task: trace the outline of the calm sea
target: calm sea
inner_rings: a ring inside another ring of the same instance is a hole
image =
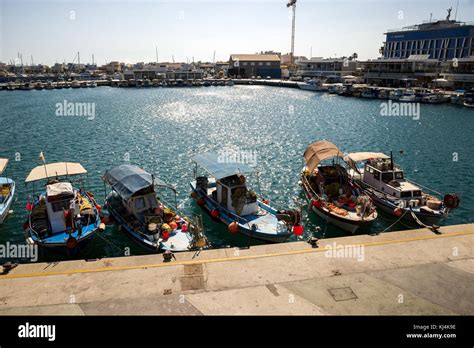
[[[0,227],[0,242],[24,243],[23,226],[28,189],[24,184],[25,177],[32,168],[39,165],[38,154],[42,150],[48,162],[65,161],[79,161],[89,172],[89,187],[102,204],[105,190],[100,175],[113,166],[129,162],[140,166],[176,187],[179,193],[178,200],[185,211],[200,213],[193,200],[189,199],[189,184],[193,174],[192,155],[207,151],[223,151],[227,148],[250,153],[260,173],[259,178],[262,195],[278,207],[288,207],[304,200],[297,180],[302,164],[302,155],[308,143],[323,139],[331,140],[345,152],[362,151],[394,152],[395,159],[404,169],[408,178],[443,193],[458,192],[461,196],[461,206],[442,224],[454,224],[474,222],[474,111],[453,105],[421,105],[419,120],[409,117],[381,116],[381,101],[341,97],[292,89],[258,86],[126,89],[106,87],[87,89],[0,92],[0,115],[1,123],[0,156],[12,159],[7,172],[17,183],[17,193],[12,215]],[[113,226],[109,226],[101,236],[96,236],[81,256],[87,258],[123,255],[124,247],[131,247],[131,254],[143,254],[142,250]],[[245,246],[249,242],[245,237],[229,235],[225,227],[203,216],[207,236],[215,246]],[[56,116],[56,104],[66,102],[94,103],[96,117],[80,116]],[[316,236],[345,236],[344,232],[326,224],[304,208],[305,237],[311,235],[317,226],[322,226]],[[382,231],[395,220],[381,213],[379,220],[361,234]],[[62,259],[59,255],[43,253],[41,260]],[[396,225],[394,229],[403,229],[404,225]],[[257,181],[251,181],[257,191]]]

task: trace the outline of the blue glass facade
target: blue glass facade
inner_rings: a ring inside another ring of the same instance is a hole
[[[451,60],[455,58],[468,58],[474,55],[474,25],[464,25],[454,22],[442,23],[439,22],[431,24],[423,24],[411,30],[403,30],[386,33],[386,41],[384,45],[384,58],[407,58],[411,55],[429,55],[429,59],[447,60]]]

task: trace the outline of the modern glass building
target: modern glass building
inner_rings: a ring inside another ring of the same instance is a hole
[[[428,55],[429,59],[448,60],[474,57],[474,24],[468,24],[451,20],[448,13],[446,20],[442,20],[420,24],[396,30],[389,30],[386,34],[386,41],[384,42],[383,53],[384,58],[398,58],[405,59],[413,55]]]

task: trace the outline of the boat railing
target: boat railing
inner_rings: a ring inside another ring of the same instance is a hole
[[[430,191],[439,195],[439,196],[443,196],[441,195],[443,194],[435,190],[420,184],[415,182],[411,180],[406,180],[426,190]]]

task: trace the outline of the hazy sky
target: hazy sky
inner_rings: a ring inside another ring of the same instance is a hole
[[[124,62],[155,61],[155,46],[158,46],[159,61],[171,61],[173,54],[176,61],[196,60],[212,61],[214,52],[217,60],[227,60],[230,53],[254,53],[258,51],[271,50],[285,53],[290,50],[291,17],[286,5],[287,0],[230,0],[120,1],[98,0],[90,1],[44,0],[0,0],[0,61],[7,62],[17,57],[17,51],[22,53],[24,63],[30,63],[32,54],[35,63],[52,64],[56,62],[71,61],[79,50],[82,63],[91,62],[93,53],[97,64],[103,64],[114,59]],[[360,59],[376,58],[387,29],[415,24],[428,19],[433,12],[433,18],[440,19],[446,17],[446,9],[453,6],[452,18],[454,18],[457,0],[298,0],[296,11],[296,29],[295,54],[309,56],[312,47],[313,56],[344,56],[357,52]],[[474,0],[459,0],[457,19],[463,21],[474,21]]]

